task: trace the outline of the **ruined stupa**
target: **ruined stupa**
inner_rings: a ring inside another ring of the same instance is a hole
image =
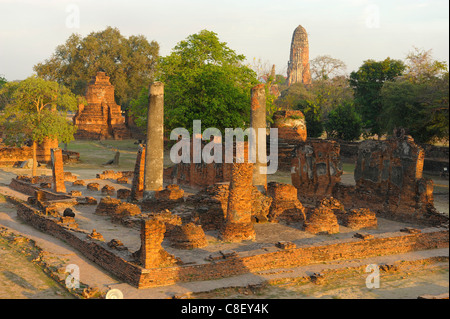
[[[125,125],[125,119],[121,112],[121,107],[116,104],[114,96],[114,86],[109,82],[110,77],[104,72],[97,72],[96,76],[92,77],[88,85],[86,93],[86,105],[80,104],[77,112],[73,119],[74,123],[78,128],[74,138],[79,139],[114,139],[119,140],[129,138],[130,133]]]
[[[287,74],[288,86],[296,83],[310,84],[311,80],[309,58],[309,46],[307,33],[305,29],[300,25],[294,30],[291,44],[290,55],[290,59],[288,63],[288,67]]]

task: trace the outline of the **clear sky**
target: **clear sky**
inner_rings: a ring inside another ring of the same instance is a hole
[[[34,65],[50,57],[57,45],[63,44],[72,32],[85,36],[91,32],[103,30],[107,26],[117,27],[124,36],[141,34],[160,43],[160,55],[167,55],[176,44],[190,35],[204,29],[216,32],[221,40],[238,53],[246,56],[249,63],[255,58],[276,66],[277,73],[285,74],[289,57],[290,44],[293,30],[301,24],[309,33],[310,59],[323,55],[329,55],[347,63],[347,73],[356,70],[367,59],[383,60],[387,57],[403,59],[414,46],[425,50],[432,49],[434,59],[449,61],[449,0],[229,0],[8,0],[0,0],[0,73],[8,80],[24,79],[32,74]]]

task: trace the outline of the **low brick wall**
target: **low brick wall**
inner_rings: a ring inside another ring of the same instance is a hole
[[[30,196],[34,196],[35,195],[35,191],[40,191],[44,193],[45,195],[45,199],[48,200],[59,200],[70,199],[73,197],[72,196],[65,194],[60,194],[38,187],[26,182],[13,178],[8,186],[12,189],[22,193]]]
[[[412,251],[449,247],[449,231],[428,232],[406,236],[402,233],[381,234],[370,240],[350,239],[327,245],[315,245],[246,257],[230,259],[218,262],[199,265],[144,270],[138,288],[142,288],[173,284],[177,282],[211,280],[253,272],[277,268],[290,267],[321,263],[336,260],[348,260],[358,258],[365,258],[383,255],[399,254]]]
[[[74,248],[80,251],[84,256],[131,285],[138,286],[138,284],[142,268],[132,264],[121,258],[96,242],[89,239],[82,239],[73,232],[60,225],[53,220],[41,215],[32,207],[23,203],[17,203],[19,217],[36,228],[44,232],[64,241]]]
[[[179,282],[183,282],[218,279],[253,272],[271,269],[290,267],[321,263],[337,260],[346,260],[384,255],[400,254],[406,252],[449,247],[449,231],[435,228],[423,229],[422,233],[412,234],[400,232],[379,234],[370,239],[363,240],[354,238],[333,241],[326,245],[319,243],[292,249],[278,250],[273,252],[249,256],[233,257],[217,261],[194,265],[146,269],[125,260],[108,249],[106,244],[82,238],[82,233],[78,234],[71,230],[60,225],[55,221],[40,214],[31,206],[21,203],[17,203],[19,217],[40,230],[64,241],[79,251],[85,256],[105,269],[126,282],[139,288],[145,288],[169,285]]]

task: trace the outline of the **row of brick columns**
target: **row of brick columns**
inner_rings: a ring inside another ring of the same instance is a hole
[[[163,174],[164,152],[163,136],[164,132],[164,84],[155,81],[149,88],[149,101],[146,148],[140,147],[138,153],[132,189],[132,199],[143,198],[144,201],[153,200],[156,192],[163,188]],[[220,231],[219,236],[223,241],[238,242],[245,240],[251,240],[255,238],[255,233],[251,217],[251,208],[252,185],[258,188],[261,192],[265,193],[267,188],[266,167],[266,158],[257,156],[254,164],[247,161],[243,163],[232,163],[232,169],[227,214],[224,224]],[[141,233],[141,261],[145,268],[157,267],[160,248],[164,229],[157,221],[149,220],[143,222]],[[266,111],[265,88],[263,84],[252,87],[251,98],[251,126],[256,134],[254,141],[258,141],[259,128],[266,129]],[[266,144],[264,139],[264,143],[256,143],[256,156],[259,150],[258,147],[264,147],[259,153],[265,154]],[[145,169],[141,170],[145,161]]]

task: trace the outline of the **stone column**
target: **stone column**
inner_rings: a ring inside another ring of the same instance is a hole
[[[62,150],[58,148],[54,148],[56,149],[51,149],[52,170],[53,180],[53,190],[56,192],[60,192],[65,193],[66,191],[64,180],[63,160],[62,157]]]
[[[256,161],[253,170],[253,185],[264,194],[266,192],[267,184],[267,176],[266,172],[267,168],[266,157],[266,141],[264,137],[264,143],[259,143],[259,129],[263,127],[265,135],[266,123],[266,100],[264,84],[260,84],[252,88],[251,93],[251,118],[250,123],[255,132],[256,152]],[[259,155],[260,152],[262,156]]]
[[[145,157],[145,152],[146,148],[141,145],[139,145],[135,166],[132,183],[130,196],[132,200],[136,201],[142,198],[143,194],[144,184],[144,179]]]
[[[144,268],[154,268],[159,267],[162,261],[162,248],[161,244],[164,238],[164,234],[166,230],[165,224],[160,221],[152,219],[153,220],[143,220],[141,224],[141,252],[140,257],[141,263]]]
[[[244,240],[251,240],[255,238],[255,233],[251,219],[252,203],[252,181],[253,163],[232,163],[232,176],[229,190],[228,205],[225,221],[220,231],[219,238],[225,241],[238,242]]]
[[[152,200],[156,191],[162,190],[163,186],[163,178],[164,146],[163,134],[164,132],[164,84],[160,82],[155,82],[150,85],[149,94],[149,103],[147,123],[147,132],[145,164],[144,186],[143,197],[144,200]]]

